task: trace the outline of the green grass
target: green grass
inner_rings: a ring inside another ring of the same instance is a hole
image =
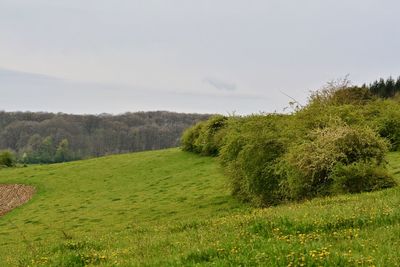
[[[253,209],[234,200],[226,189],[226,181],[215,159],[182,152],[177,149],[114,156],[62,164],[0,170],[0,183],[20,183],[36,185],[38,192],[29,203],[0,218],[0,266],[30,265],[77,266],[89,265],[126,266],[226,265],[311,266],[400,266],[400,187],[377,192],[316,199],[302,203],[289,204],[265,209]],[[400,153],[393,153],[388,156],[391,171],[400,183]]]

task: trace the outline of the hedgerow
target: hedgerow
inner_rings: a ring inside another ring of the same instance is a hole
[[[385,154],[389,149],[395,150],[400,148],[400,103],[393,99],[379,99],[364,87],[352,87],[346,84],[332,84],[310,96],[308,105],[297,110],[291,114],[265,114],[246,116],[233,116],[228,118],[223,116],[215,116],[188,129],[182,137],[182,149],[208,156],[217,156],[227,175],[232,193],[241,200],[260,206],[270,205],[307,198],[345,193],[354,193],[377,190],[394,186],[395,182],[386,170]]]
[[[228,118],[224,116],[218,115],[214,115],[209,120],[200,122],[191,128],[187,129],[183,134],[181,139],[182,149],[186,151],[195,152],[207,156],[217,156],[222,143],[223,135],[224,137],[223,131],[227,123]]]

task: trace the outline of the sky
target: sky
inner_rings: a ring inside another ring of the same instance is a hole
[[[291,100],[288,95],[305,105],[310,91],[319,89],[327,82],[348,75],[355,85],[384,77],[400,75],[400,1],[392,0],[178,0],[0,0],[0,110],[13,111],[45,111],[81,114],[118,113],[133,111],[163,110],[200,113],[245,114],[264,112],[283,112]]]

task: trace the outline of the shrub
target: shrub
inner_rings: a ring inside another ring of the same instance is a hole
[[[220,157],[222,165],[225,167],[230,182],[232,193],[239,198],[245,201],[249,201],[256,205],[263,205],[274,204],[280,201],[281,197],[279,190],[279,177],[275,175],[275,166],[279,158],[284,153],[289,142],[282,134],[286,132],[281,128],[283,125],[283,116],[279,115],[270,115],[266,116],[251,116],[244,119],[238,119],[234,122],[230,123],[224,143],[221,150]]]
[[[15,158],[14,154],[10,151],[6,150],[7,151],[1,151],[0,154],[0,168],[1,166],[6,167],[11,167],[15,166]]]
[[[259,136],[252,139],[245,145],[232,166],[236,168],[230,170],[236,173],[236,175],[231,175],[232,182],[235,186],[240,185],[241,187],[237,192],[239,197],[246,199],[257,205],[263,205],[274,204],[280,201],[281,197],[279,190],[279,177],[275,175],[275,166],[278,161],[280,156],[285,152],[285,143],[271,136]],[[240,177],[236,176],[241,173]]]
[[[319,105],[329,106],[336,105],[344,105],[348,104],[357,105],[363,105],[368,103],[375,98],[376,98],[366,86],[358,87],[360,86],[352,86],[350,81],[346,77],[343,79],[335,80],[327,83],[323,88],[312,93],[309,98],[309,102],[308,106]]]
[[[380,189],[393,187],[396,183],[392,177],[388,175],[387,170],[382,167],[375,164],[368,163],[364,162],[355,162],[349,165],[337,164],[331,173],[330,178],[332,181],[332,192],[339,193],[359,193],[365,191],[372,191]]]
[[[200,122],[194,126],[186,130],[183,134],[181,140],[181,146],[184,151],[189,151],[198,153],[207,156],[217,156],[222,145],[224,134],[223,130],[227,124],[228,118],[221,115],[217,115],[212,117],[206,121]]]
[[[199,149],[196,145],[196,142],[199,137],[200,133],[205,122],[200,122],[198,123],[192,127],[185,130],[181,138],[181,146],[182,150],[192,152],[200,153]]]
[[[400,118],[392,117],[387,117],[380,121],[379,127],[378,131],[380,135],[381,136],[385,138],[390,142],[391,146],[391,150],[396,151],[400,150]]]
[[[349,87],[341,88],[333,92],[332,98],[331,101],[336,105],[344,105],[348,104],[359,105],[363,105],[369,103],[374,97],[370,91],[370,90],[365,87],[358,87],[354,86],[356,87]]]
[[[400,105],[398,102],[390,100],[378,100],[370,103],[367,108],[365,114],[363,114],[366,124],[370,125],[376,129],[380,136],[384,137],[390,142],[391,146],[391,150],[400,150]]]
[[[305,129],[312,129],[316,127],[326,127],[330,125],[333,120],[339,120],[351,125],[360,125],[368,126],[378,132],[380,136],[389,140],[391,145],[391,150],[396,150],[400,149],[400,105],[398,98],[390,99],[384,99],[378,98],[372,94],[368,87],[350,87],[345,81],[337,84],[330,84],[325,88],[312,94],[308,105],[294,115],[304,124]]]
[[[357,163],[371,164],[373,166],[384,166],[384,156],[388,149],[388,145],[386,141],[378,136],[373,130],[365,127],[352,127],[344,125],[338,125],[313,131],[309,139],[299,145],[293,146],[285,156],[280,165],[280,172],[286,179],[284,184],[288,190],[289,198],[294,199],[298,199],[320,195],[327,195],[332,193],[332,179],[331,174],[336,167],[340,164],[345,166]],[[360,191],[368,191],[370,188],[364,188]]]
[[[366,108],[360,108],[354,105],[348,104],[344,105],[340,105],[322,106],[316,105],[307,107],[293,115],[296,122],[299,130],[302,129],[303,134],[303,138],[306,138],[306,135],[312,130],[319,128],[324,128],[334,126],[339,124],[344,123],[348,125],[372,125],[370,120],[367,124],[365,113],[364,115],[362,111]]]
[[[198,138],[195,140],[194,144],[197,149],[202,155],[211,156],[217,156],[221,147],[224,136],[224,132],[223,130],[227,123],[228,119],[227,117],[221,115],[217,115],[212,117],[206,121],[202,125]]]
[[[250,202],[255,205],[270,205],[286,201],[340,193],[354,193],[390,187],[395,185],[394,180],[387,174],[384,157],[389,148],[400,149],[400,102],[394,99],[384,100],[372,95],[368,87],[351,87],[347,80],[331,84],[311,95],[308,105],[295,110],[292,114],[267,114],[230,117],[216,116],[187,130],[182,138],[182,149],[205,155],[219,156],[220,162],[227,174],[232,193],[241,200]]]

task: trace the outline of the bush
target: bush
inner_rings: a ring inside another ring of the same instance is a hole
[[[392,151],[398,151],[400,148],[400,118],[392,117],[388,117],[380,121],[379,127],[378,131],[380,135],[381,136],[385,138],[390,142]]]
[[[186,130],[183,134],[181,140],[181,146],[184,151],[189,151],[198,153],[207,156],[217,156],[223,140],[224,136],[223,130],[227,124],[228,118],[221,115],[217,115],[212,117],[206,121],[200,122],[194,126]]]
[[[1,166],[6,167],[11,167],[15,166],[15,158],[14,154],[10,151],[6,150],[7,151],[1,151],[0,154],[0,168]]]
[[[200,123],[185,132],[182,138],[182,149],[205,155],[219,156],[220,162],[229,178],[232,194],[244,201],[248,201],[255,205],[263,206],[301,199],[340,193],[353,193],[375,190],[394,186],[395,182],[388,174],[385,168],[385,154],[389,149],[400,149],[400,102],[394,99],[384,100],[372,95],[367,87],[350,87],[347,80],[340,83],[332,83],[312,95],[307,106],[295,110],[293,114],[269,114],[229,117],[215,116],[205,122]]]
[[[236,160],[230,164],[230,176],[233,189],[236,194],[235,195],[242,199],[249,201],[257,205],[263,205],[274,204],[280,201],[281,197],[279,190],[279,177],[275,175],[275,166],[279,158],[285,152],[285,143],[271,136],[260,136],[256,137],[254,136],[243,148],[240,152]]]
[[[368,103],[372,100],[376,98],[366,86],[358,87],[360,86],[352,86],[350,81],[346,78],[330,82],[325,86],[321,89],[312,93],[310,97],[308,106],[321,105],[327,106],[344,105],[348,104],[357,105],[363,105]]]
[[[227,117],[220,115],[216,115],[207,120],[202,126],[198,137],[195,141],[195,146],[202,155],[211,156],[218,156],[220,148],[222,146],[222,142],[224,137],[224,132],[222,131],[225,127],[227,123],[228,119]]]
[[[355,163],[360,164],[369,164],[372,166],[383,166],[385,153],[387,152],[388,146],[387,142],[370,129],[365,127],[352,127],[344,125],[339,125],[316,130],[311,134],[310,139],[302,143],[291,148],[282,161],[280,165],[280,174],[286,177],[285,185],[289,193],[288,197],[292,199],[298,199],[320,195],[328,195],[332,193],[332,172],[339,165],[347,166]],[[359,189],[362,191],[370,191],[369,187]]]
[[[281,201],[281,196],[279,189],[279,178],[275,174],[275,166],[281,156],[285,151],[289,141],[283,134],[287,132],[282,129],[284,120],[282,115],[270,115],[266,116],[252,116],[234,121],[229,124],[222,148],[220,154],[220,160],[226,171],[229,178],[232,191],[234,195],[244,201],[249,201],[256,205],[263,205],[274,204]]]
[[[393,187],[396,183],[392,177],[388,175],[387,170],[381,167],[374,164],[363,162],[356,162],[349,165],[337,164],[331,173],[330,178],[332,181],[332,192],[339,193],[359,193],[365,191],[372,191],[380,189]]]
[[[389,141],[391,145],[390,150],[400,150],[400,107],[399,103],[391,100],[379,100],[369,104],[366,114],[363,115],[367,124],[368,124],[375,128],[379,134],[381,136],[385,138]]]
[[[196,142],[199,137],[200,133],[205,122],[200,122],[198,123],[192,127],[185,130],[181,138],[181,146],[182,150],[192,152],[200,153],[199,149],[196,145]]]
[[[390,100],[374,99],[362,106],[352,104],[338,105],[315,105],[308,106],[296,113],[294,116],[298,122],[297,126],[307,132],[312,129],[328,127],[340,123],[346,123],[347,125],[360,126],[367,126],[378,132],[380,136],[388,140],[391,143],[390,150],[400,150],[400,103]]]

